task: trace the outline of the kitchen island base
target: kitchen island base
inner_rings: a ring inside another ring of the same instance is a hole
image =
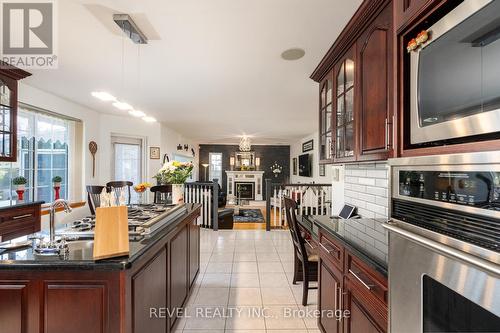
[[[170,228],[151,239],[143,240],[147,245],[142,248],[142,252],[124,261],[121,269],[112,265],[105,261],[83,263],[80,269],[75,268],[76,263],[69,267],[59,266],[53,263],[46,266],[40,264],[32,265],[28,263],[8,269],[9,262],[3,261],[0,271],[0,332],[5,333],[102,333],[142,333],[171,332],[179,320],[175,315],[184,306],[199,272],[200,229],[196,222],[200,212],[199,207],[192,207],[189,211],[177,220]]]

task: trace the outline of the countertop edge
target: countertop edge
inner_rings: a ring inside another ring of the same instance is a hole
[[[384,277],[388,278],[388,267],[383,265],[379,262],[374,259],[369,255],[368,255],[361,249],[347,240],[332,232],[325,226],[320,222],[312,218],[312,219],[308,216],[302,216],[303,219],[307,219],[310,222],[314,224],[323,231],[331,237],[334,238],[343,244],[349,251],[367,264],[374,268],[377,272],[381,273]]]
[[[4,261],[0,261],[0,271],[24,271],[28,270],[37,271],[68,271],[73,270],[92,271],[121,271],[131,269],[134,263],[144,255],[162,239],[168,236],[181,222],[198,213],[201,208],[201,204],[194,203],[194,208],[174,220],[159,231],[148,240],[151,242],[130,257],[117,258],[99,261],[88,260],[82,261],[70,261],[48,262],[44,265],[44,261],[40,260],[21,261],[17,262],[8,260]]]

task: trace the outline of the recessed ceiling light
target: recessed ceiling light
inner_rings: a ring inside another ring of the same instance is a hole
[[[147,115],[143,112],[138,110],[131,110],[130,109],[129,114],[135,117],[140,118],[144,117]]]
[[[93,97],[97,98],[103,101],[115,101],[116,99],[114,96],[106,92],[101,91],[99,92],[93,92],[91,93]]]
[[[124,111],[133,109],[133,107],[127,103],[118,101],[117,101],[112,104],[112,105],[117,108]]]
[[[297,60],[305,56],[305,52],[303,49],[299,48],[290,48],[292,49],[285,50],[281,55],[281,57],[285,60],[294,61],[292,60]]]
[[[144,121],[152,123],[152,122],[156,122],[157,121],[154,117],[148,116],[146,116],[142,118]]]

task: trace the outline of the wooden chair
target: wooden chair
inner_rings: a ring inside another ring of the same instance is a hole
[[[95,209],[100,206],[100,195],[105,187],[106,186],[91,185],[87,185],[86,187],[88,199],[88,204],[92,215],[95,215]]]
[[[122,189],[126,187],[127,188],[128,196],[127,204],[130,205],[131,201],[131,188],[133,185],[133,183],[129,181],[111,181],[106,184],[106,185],[108,192],[110,192],[114,193],[116,201],[118,202],[120,194]]]
[[[308,298],[308,289],[317,289],[317,287],[310,287],[308,282],[318,281],[318,256],[317,249],[312,247],[307,243],[308,248],[306,248],[306,242],[299,227],[296,216],[297,203],[288,197],[284,197],[285,212],[292,238],[294,249],[294,271],[293,284],[301,280],[303,281],[303,288],[302,305],[306,307]]]
[[[150,190],[154,195],[154,202],[155,204],[162,203],[166,203],[166,197],[165,195],[163,199],[161,194],[171,193],[172,191],[172,185],[168,184],[170,185],[159,185],[151,187]]]

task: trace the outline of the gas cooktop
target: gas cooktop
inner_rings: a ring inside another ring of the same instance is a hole
[[[181,214],[183,211],[183,205],[170,205],[170,206],[151,204],[144,205],[134,205],[128,207],[129,236],[142,236],[150,234]],[[94,238],[95,216],[88,216],[68,224],[63,228],[56,231],[56,235],[69,237],[88,238]]]

